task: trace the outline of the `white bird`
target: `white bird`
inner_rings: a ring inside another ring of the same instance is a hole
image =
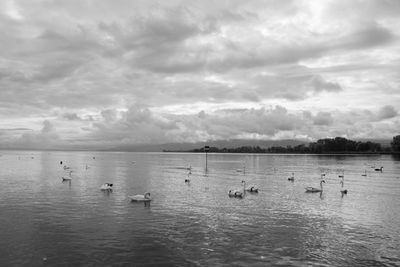
[[[288,178],[288,181],[294,181],[294,174],[292,171],[292,176]]]
[[[112,190],[113,184],[109,183],[105,183],[99,188],[102,190]]]
[[[244,184],[245,191],[251,192],[254,193],[258,193],[258,189],[259,190],[257,185],[251,184],[246,187],[246,182],[244,181],[241,182]]]
[[[62,179],[63,183],[65,181],[71,181],[72,179],[72,171],[73,170],[69,171],[69,177],[64,177],[63,175]]]
[[[152,200],[150,196],[150,193],[149,192],[145,192],[144,195],[140,195],[128,196],[131,200],[131,201],[138,202],[150,202]]]
[[[323,190],[323,188],[322,183],[326,183],[325,182],[324,180],[321,180],[320,184],[320,188],[321,189],[312,187],[308,187],[304,188],[307,190],[305,191],[309,193],[322,192]]]
[[[367,173],[365,168],[365,173],[360,176],[367,176]]]
[[[190,183],[190,179],[191,171],[189,171],[187,175],[187,178],[185,179],[185,183]]]
[[[383,171],[383,167],[379,167],[381,168],[375,168],[375,171],[378,171],[382,172]]]
[[[348,190],[343,188],[344,186],[344,182],[343,178],[340,182],[342,189],[339,191],[342,193],[342,197],[344,194],[347,194]]]
[[[231,197],[235,197],[240,198],[244,197],[245,193],[245,183],[246,182],[242,181],[243,187],[242,191],[241,189],[233,189],[229,190],[228,194],[230,198]]]

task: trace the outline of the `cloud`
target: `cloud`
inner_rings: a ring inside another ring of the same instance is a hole
[[[323,126],[327,126],[332,125],[333,121],[333,119],[330,113],[326,112],[318,112],[317,115],[312,118],[315,125]]]
[[[395,117],[398,115],[398,111],[392,106],[390,105],[386,105],[379,109],[379,110],[376,117],[378,119],[376,120],[381,120],[390,119]]]
[[[306,136],[314,138],[338,135],[357,136],[388,136],[398,125],[396,105],[400,102],[398,70],[400,66],[398,45],[400,33],[400,4],[396,1],[262,1],[197,2],[177,0],[159,3],[121,0],[114,2],[99,0],[94,3],[75,0],[64,2],[50,0],[34,3],[17,1],[0,3],[0,40],[2,47],[0,54],[0,128],[7,129],[27,128],[34,131],[2,131],[2,142],[11,143],[21,136],[27,146],[42,141],[50,146],[58,143],[76,145],[81,140],[95,144],[111,144],[116,140],[125,144],[139,142],[189,141],[233,137],[276,138],[284,136]],[[43,135],[58,141],[51,143],[44,140]],[[47,121],[51,124],[42,126],[43,121]]]

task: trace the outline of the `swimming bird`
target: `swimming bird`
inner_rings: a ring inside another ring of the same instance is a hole
[[[292,176],[288,178],[288,181],[292,181],[293,183],[294,179],[294,174],[292,171]]]
[[[233,189],[229,190],[228,194],[230,198],[231,197],[243,198],[245,194],[245,183],[246,182],[242,181],[243,186],[243,190],[239,189]]]
[[[71,181],[72,179],[72,172],[74,171],[70,170],[68,175],[70,176],[68,177],[64,177],[63,175],[62,179],[63,183],[65,181]]]
[[[70,177],[62,177],[62,181],[64,182],[65,181],[70,181],[73,179]]]
[[[102,190],[112,190],[113,184],[109,183],[105,183],[99,188]]]
[[[187,175],[187,178],[185,179],[185,183],[189,183],[190,182],[190,178],[191,172],[190,170]]]
[[[340,182],[342,189],[339,191],[342,193],[342,197],[344,194],[347,194],[348,190],[343,188],[344,186],[344,180],[341,180]]]
[[[308,187],[304,188],[307,190],[305,191],[309,193],[322,192],[323,190],[323,188],[322,183],[326,183],[325,182],[324,180],[321,180],[320,185],[320,189],[312,187]]]
[[[383,171],[383,167],[379,167],[381,168],[376,168],[373,170],[378,171],[382,172]]]
[[[246,189],[243,190],[254,193],[258,193],[258,186],[253,184],[249,185],[246,187],[246,182],[244,181],[241,182],[244,184],[244,188]]]
[[[360,176],[367,176],[367,173],[365,169],[365,173]]]
[[[140,195],[128,196],[131,200],[131,201],[136,202],[150,202],[152,200],[150,196],[150,193],[149,192],[145,192],[144,195]]]

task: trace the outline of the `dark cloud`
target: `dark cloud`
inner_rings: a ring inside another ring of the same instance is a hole
[[[313,117],[313,121],[314,125],[323,126],[327,126],[332,125],[333,121],[333,119],[330,113],[326,112],[319,112]]]
[[[378,121],[379,120],[383,120],[393,118],[397,116],[398,115],[398,111],[392,106],[390,105],[386,105],[379,109],[377,116]]]

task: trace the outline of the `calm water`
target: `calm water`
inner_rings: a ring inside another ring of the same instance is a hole
[[[38,152],[0,151],[0,266],[137,266],[141,265],[188,266],[256,266],[274,265],[291,266],[400,266],[400,160],[390,156],[316,156],[294,155],[233,155],[211,154],[208,158],[208,175],[204,173],[205,157],[200,154],[74,152]],[[242,179],[258,184],[261,191],[257,194],[248,194],[242,199],[229,198],[227,192],[232,188],[240,188]],[[129,201],[128,195],[141,194],[149,190],[153,198],[150,207]],[[319,187],[321,172],[326,174],[323,194],[306,194],[304,186]],[[60,164],[61,160],[73,169],[71,182],[61,182],[61,175],[67,175]],[[341,197],[338,176],[344,171],[347,195]],[[114,191],[108,194],[98,190],[103,182],[114,183]],[[183,168],[192,165],[191,184],[184,183],[188,171]],[[293,183],[287,180],[293,171],[296,177]],[[237,172],[245,162],[246,174]],[[384,167],[382,172],[376,172],[371,166]],[[361,176],[366,169],[367,177]]]

